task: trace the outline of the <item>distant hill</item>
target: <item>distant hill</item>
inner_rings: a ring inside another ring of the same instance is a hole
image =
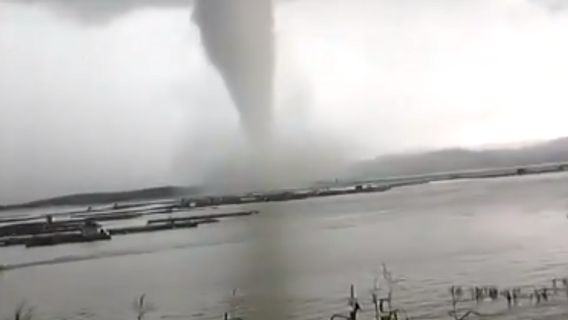
[[[419,175],[435,173],[491,168],[522,166],[536,164],[563,162],[568,162],[568,138],[562,138],[543,143],[517,148],[507,148],[475,150],[456,148],[421,153],[403,154],[383,156],[355,165],[350,175],[360,178],[378,178],[398,176]]]
[[[123,202],[141,200],[154,200],[187,196],[199,193],[202,190],[198,187],[165,186],[167,187],[160,187],[118,192],[89,193],[69,195],[40,200],[14,205],[0,206],[0,210],[30,208],[46,206],[81,205],[106,204],[117,202]]]
[[[445,172],[455,172],[468,170],[522,166],[560,162],[568,162],[568,137],[518,148],[499,148],[479,150],[462,149],[458,148],[419,153],[382,156],[375,159],[361,162],[354,165],[346,177],[347,179],[363,180],[371,178],[382,178],[431,174]],[[0,206],[0,210],[48,206],[105,204],[141,200],[153,200],[188,196],[202,193],[203,189],[196,187],[168,186],[120,192],[90,193],[70,195],[35,201],[16,205]]]

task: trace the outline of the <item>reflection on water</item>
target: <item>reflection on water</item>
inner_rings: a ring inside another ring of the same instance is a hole
[[[258,216],[228,220],[194,229],[116,237],[112,241],[78,244],[32,249],[13,247],[0,249],[0,263],[18,267],[0,274],[0,316],[6,315],[24,299],[35,306],[37,317],[64,318],[131,319],[136,316],[131,306],[133,298],[145,292],[157,309],[148,318],[220,319],[234,301],[231,297],[232,288],[239,288],[238,314],[265,315],[268,309],[286,319],[327,319],[333,313],[346,311],[348,284],[355,283],[363,306],[363,318],[372,318],[370,294],[378,267],[384,262],[402,279],[395,291],[395,302],[416,319],[448,319],[450,285],[547,285],[552,278],[568,276],[568,219],[568,176],[564,174],[546,175],[431,184],[395,189],[385,193],[354,195],[247,206],[262,211]],[[568,313],[568,300],[559,298],[537,307],[523,306],[504,313],[503,305],[483,307],[494,314],[493,319],[564,319]]]

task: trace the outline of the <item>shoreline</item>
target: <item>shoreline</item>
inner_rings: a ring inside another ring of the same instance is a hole
[[[87,210],[79,210],[51,213],[51,215],[112,214],[130,214],[137,213],[144,214],[148,211],[155,213],[162,213],[155,211],[164,210],[167,214],[170,209],[181,208],[191,208],[238,204],[299,200],[309,198],[364,193],[384,192],[394,188],[440,181],[448,181],[466,179],[482,179],[566,172],[568,171],[568,162],[563,162],[505,168],[496,168],[451,172],[431,173],[433,174],[395,177],[363,179],[356,179],[328,182],[321,182],[311,187],[301,187],[282,190],[254,192],[244,194],[222,195],[187,195],[173,194],[169,197],[149,198],[131,198],[120,203],[115,201],[77,204],[61,204],[61,198],[70,198],[74,196],[65,196],[54,199],[59,204],[49,203],[50,200],[41,200],[28,203],[3,206],[0,206],[0,211],[15,211],[25,209],[35,209],[47,207],[56,208],[63,208],[69,206],[77,207],[86,206]],[[20,222],[36,219],[38,217],[23,217],[9,216],[4,219],[0,219],[0,223]],[[155,206],[155,208],[143,208],[149,206]],[[134,194],[136,192],[128,191],[128,193]],[[149,189],[142,191],[147,193]]]

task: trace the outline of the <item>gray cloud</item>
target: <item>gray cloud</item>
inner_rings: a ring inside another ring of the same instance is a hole
[[[255,127],[267,126],[270,118],[272,100],[272,87],[274,67],[273,10],[272,1],[262,0],[206,0],[195,3],[191,0],[64,0],[26,0],[17,3],[47,7],[63,15],[89,25],[103,24],[131,11],[144,8],[179,8],[195,6],[194,19],[200,28],[202,41],[208,56],[222,76],[249,132]]]
[[[553,12],[562,11],[566,9],[568,9],[568,1],[564,0],[529,0],[532,2],[538,5],[544,6],[548,9]]]

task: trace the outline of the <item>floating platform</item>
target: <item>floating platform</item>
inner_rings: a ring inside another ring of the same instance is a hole
[[[61,244],[71,243],[75,243],[90,242],[104,240],[111,240],[111,235],[104,232],[89,236],[85,236],[79,233],[64,233],[48,235],[31,237],[24,243],[27,248],[33,247],[44,246],[49,246]]]
[[[108,232],[112,235],[122,235],[134,233],[140,233],[161,231],[166,230],[179,229],[190,228],[194,228],[198,226],[198,223],[194,222],[184,222],[182,223],[169,223],[157,224],[141,226],[129,227],[109,229]]]
[[[218,219],[225,218],[238,217],[254,215],[260,212],[253,210],[251,211],[245,211],[226,213],[196,215],[185,217],[175,217],[156,219],[148,220],[147,224],[149,225],[163,223],[193,222],[198,223],[211,223],[218,222]]]
[[[148,213],[134,212],[109,213],[99,214],[86,213],[66,220],[53,221],[50,216],[46,216],[46,222],[30,222],[4,225],[0,227],[0,247],[23,245],[27,247],[46,246],[67,243],[74,243],[104,240],[109,240],[112,235],[122,235],[136,233],[152,232],[176,229],[194,228],[201,224],[217,223],[223,218],[241,217],[258,214],[257,210],[206,214],[181,217],[171,217],[160,219],[148,220],[145,225],[137,226],[112,228],[107,230],[95,230],[89,234],[84,232],[87,224],[91,224],[95,228],[100,228],[97,221],[106,221],[138,218]]]
[[[10,236],[14,236],[33,235],[43,234],[64,233],[69,232],[80,231],[82,226],[85,222],[82,220],[77,220],[75,221],[65,221],[49,223],[43,222],[36,222],[13,224],[2,226],[0,226],[0,237]]]
[[[125,220],[137,218],[143,216],[143,213],[131,212],[126,213],[108,213],[100,214],[78,215],[73,216],[80,219],[76,219],[82,221],[87,220],[91,220],[99,222],[104,221]]]
[[[4,237],[0,238],[0,247],[14,246],[17,245],[25,245],[33,236],[28,235],[26,236],[16,236]]]

